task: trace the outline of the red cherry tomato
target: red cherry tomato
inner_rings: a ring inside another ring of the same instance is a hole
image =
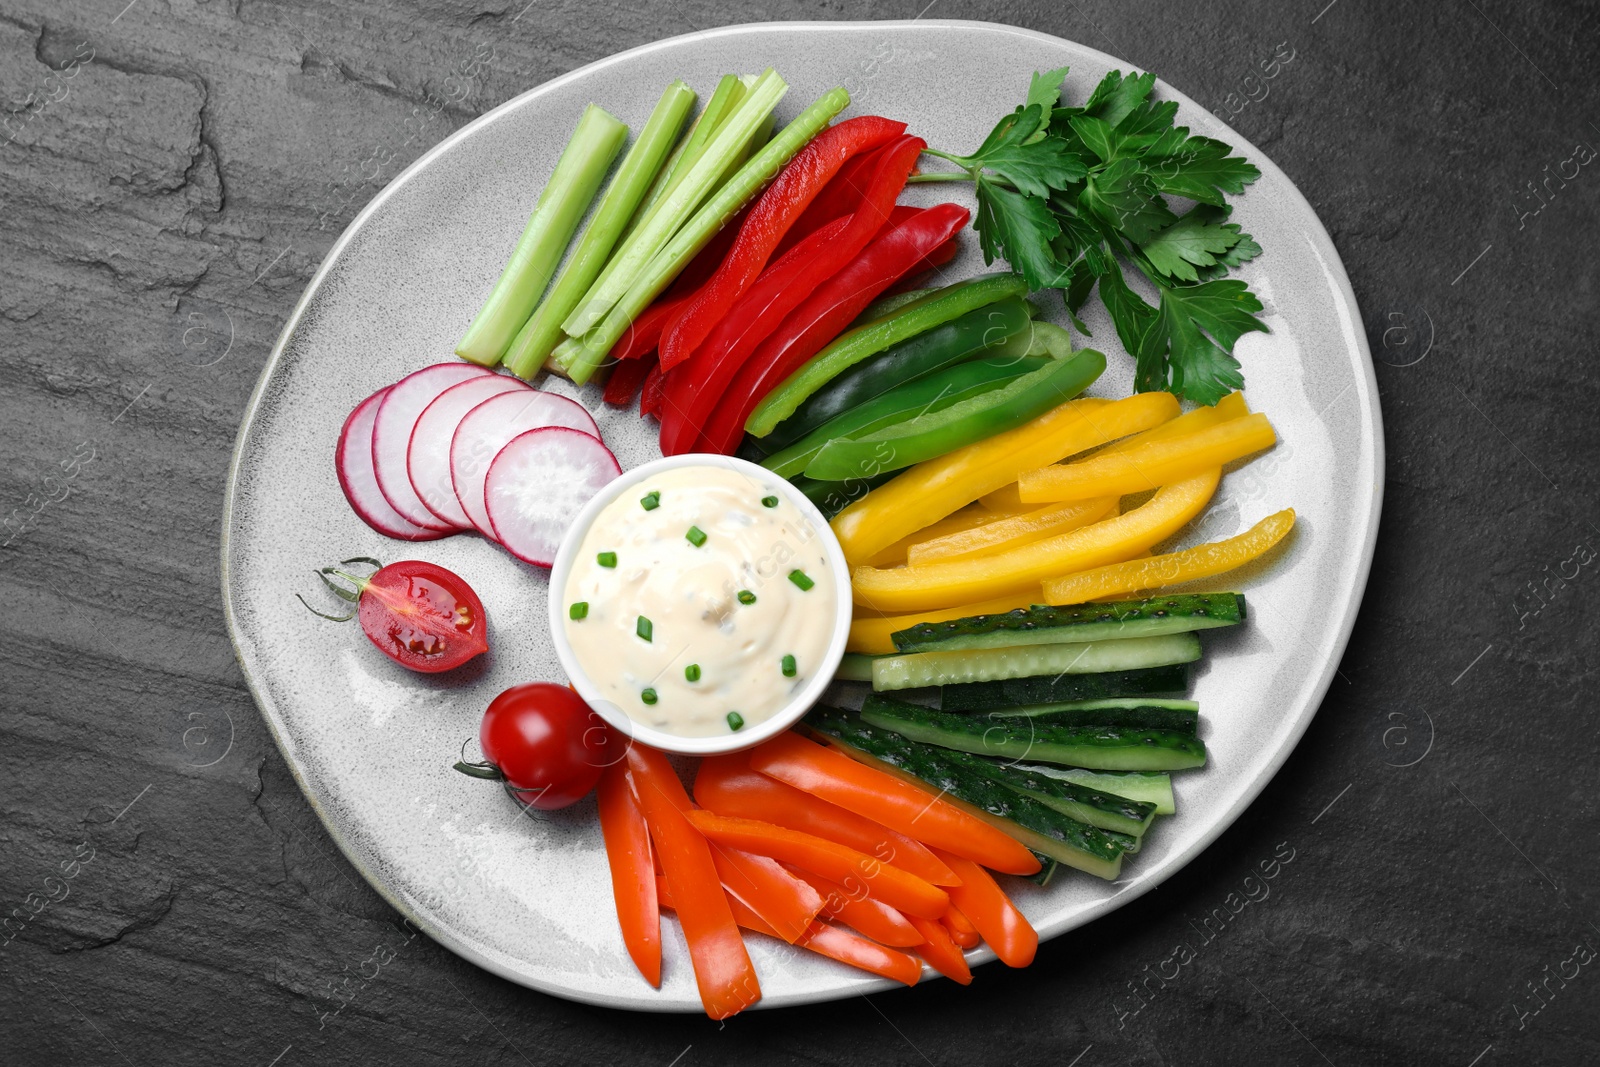
[[[418,672],[433,673],[449,670],[487,651],[486,616],[480,599],[466,582],[451,571],[426,561],[406,560],[384,566],[374,559],[360,556],[340,564],[365,563],[379,568],[367,576],[355,575],[331,566],[316,572],[332,593],[357,606],[353,615],[333,616],[311,609],[318,615],[341,622],[357,616],[363,631],[378,649],[399,665]],[[353,590],[333,582],[333,577],[349,583]]]
[[[603,720],[571,689],[551,683],[539,682],[515,686],[501,693],[489,704],[480,727],[480,744],[487,762],[483,764],[457,763],[456,769],[475,776],[502,779],[516,798],[530,806],[545,810],[567,807],[593,791],[605,766],[619,758]]]

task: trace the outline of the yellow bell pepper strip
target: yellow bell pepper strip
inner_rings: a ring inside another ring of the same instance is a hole
[[[893,633],[926,622],[936,622],[972,616],[999,614],[1041,603],[1040,589],[1030,589],[1017,595],[931,611],[897,615],[868,614],[858,604],[850,630],[847,651],[873,655],[892,654],[898,651],[890,638]]]
[[[917,542],[907,549],[906,562],[913,566],[1008,550],[1086,526],[1105,517],[1119,502],[1119,497],[1109,497],[1047,505],[1021,515],[995,520],[985,525]]]
[[[1175,534],[1206,506],[1220,482],[1220,466],[1162,487],[1148,502],[1120,516],[995,555],[891,569],[855,568],[851,576],[855,601],[883,611],[908,612],[947,607],[988,596],[1019,593],[1032,588],[1048,575],[1122,562]]]
[[[1095,453],[1092,458],[1117,454],[1142,446],[1148,442],[1176,438],[1249,414],[1242,393],[1233,392],[1211,407],[1201,407],[1152,428],[1116,441]],[[1015,482],[981,498],[982,505],[988,508],[1015,512],[1029,509],[1021,500]]]
[[[1151,442],[1142,447],[1107,456],[1096,456],[1071,464],[1052,466],[1023,473],[1017,481],[1021,501],[1040,503],[1052,501],[1075,500],[1145,492],[1271,447],[1278,438],[1265,414],[1255,413],[1171,440]]]
[[[830,523],[850,561],[858,564],[910,533],[923,528],[975,500],[1015,480],[1022,473],[1177,417],[1178,403],[1170,394],[1151,392],[1112,402],[1089,397],[1064,403],[1024,425],[915,466],[841,511]]]
[[[865,562],[868,566],[879,567],[895,566],[907,562],[909,548],[920,541],[936,539],[991,524],[1014,515],[1030,513],[1039,510],[1036,506],[1025,506],[1008,513],[1000,513],[975,505],[967,507],[910,534],[879,552]]]
[[[1081,603],[1166,587],[1207,578],[1233,570],[1262,556],[1285,537],[1295,524],[1295,512],[1291,507],[1268,516],[1243,533],[1221,541],[1199,545],[1180,551],[1078,572],[1044,582],[1045,598],[1052,604]]]

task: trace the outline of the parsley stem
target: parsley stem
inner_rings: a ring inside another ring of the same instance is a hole
[[[975,176],[969,172],[954,173],[950,172],[927,172],[912,175],[907,179],[907,183],[921,183],[963,181],[975,181]]]

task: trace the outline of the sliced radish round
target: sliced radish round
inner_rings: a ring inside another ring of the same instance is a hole
[[[502,448],[490,466],[485,483],[485,498],[495,538],[511,553],[526,562],[545,567],[551,566],[562,538],[578,513],[600,488],[622,473],[614,455],[597,438],[573,429],[550,427],[525,432]]]
[[[565,427],[599,439],[599,431],[593,419],[581,405],[557,394],[536,390],[498,395],[482,402],[461,419],[451,444],[450,457],[453,485],[458,501],[474,527],[485,536],[493,538],[494,534],[485,503],[484,484],[490,466],[502,448],[519,435],[532,430],[550,427]]]
[[[442,521],[425,506],[411,485],[407,469],[407,455],[413,427],[424,409],[443,391],[464,380],[489,374],[485,367],[459,362],[434,365],[412,373],[391,386],[379,406],[373,432],[372,453],[378,487],[393,509],[414,525],[450,533],[459,528]]]
[[[420,414],[413,429],[408,448],[408,475],[413,489],[426,508],[439,520],[457,528],[470,529],[473,524],[456,499],[450,467],[450,446],[457,426],[466,414],[486,399],[504,393],[531,390],[530,386],[518,379],[505,375],[491,373],[466,379],[444,390]]]
[[[348,416],[341,430],[335,450],[335,467],[340,486],[352,508],[360,518],[376,531],[390,537],[413,541],[431,540],[446,536],[446,532],[413,524],[393,509],[379,489],[373,466],[372,437],[377,411],[387,392],[386,387],[363,400]]]

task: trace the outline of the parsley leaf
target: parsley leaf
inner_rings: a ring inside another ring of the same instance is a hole
[[[1155,187],[1150,177],[1134,159],[1121,158],[1087,177],[1080,199],[1082,206],[1108,226],[1122,233],[1135,244],[1142,244],[1176,219],[1166,204],[1155,195]]]
[[[1220,207],[1225,205],[1224,193],[1239,195],[1245,186],[1261,177],[1259,169],[1242,157],[1229,155],[1231,147],[1222,142],[1201,136],[1188,136],[1187,128],[1175,127],[1166,132],[1142,157],[1159,191]]]
[[[1065,66],[1045,72],[1035,72],[1032,76],[1023,108],[1037,104],[1041,107],[1042,115],[1048,117],[1059,100],[1062,85],[1069,71],[1069,67]]]
[[[1069,272],[1056,258],[1050,243],[1060,234],[1060,226],[1044,199],[1028,196],[1008,188],[985,175],[980,175],[976,183],[978,205],[977,222],[981,248],[986,264],[1003,257],[1027,282],[1032,290],[1065,286],[1070,280]]]
[[[1202,206],[1192,210],[1142,244],[1139,249],[1154,269],[1166,277],[1191,282],[1200,279],[1196,267],[1209,268],[1218,264],[1221,256],[1229,252],[1241,240],[1240,227],[1219,220]]]
[[[1255,316],[1263,307],[1242,281],[1225,279],[1193,286],[1161,287],[1159,311],[1134,350],[1136,361],[1136,387],[1144,392],[1164,389],[1199,403],[1212,405],[1244,384],[1238,361],[1230,353],[1239,336],[1248,331],[1267,329]]]
[[[965,157],[947,157],[972,171],[987,170],[1003,178],[1025,195],[1043,198],[1049,196],[1052,190],[1082,179],[1088,172],[1084,159],[1070,151],[1066,142],[1058,137],[1046,136],[1041,139],[1031,140],[1044,124],[1041,104],[1031,104],[998,124],[977,152]]]
[[[1084,106],[1084,112],[1115,126],[1147,99],[1154,86],[1156,75],[1149,73],[1125,76],[1119,71],[1112,70],[1103,78]]]

